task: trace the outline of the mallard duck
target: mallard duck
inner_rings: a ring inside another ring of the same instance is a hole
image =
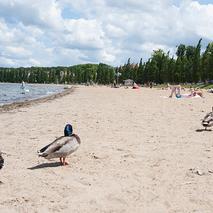
[[[62,136],[58,138],[51,143],[44,147],[39,151],[38,150],[38,155],[47,159],[58,158],[59,158],[62,165],[68,165],[68,164],[65,160],[66,157],[77,150],[80,145],[81,141],[78,135],[74,134],[73,135],[73,130],[72,125],[68,124],[67,124],[64,129],[64,136]]]
[[[207,115],[203,118],[202,123],[202,124],[205,128],[206,131],[208,126],[209,127],[213,126],[213,106],[212,108],[212,112],[205,114]]]
[[[4,159],[3,159],[1,151],[0,152],[0,168],[1,170],[4,165]]]

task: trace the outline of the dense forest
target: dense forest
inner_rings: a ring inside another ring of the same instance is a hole
[[[159,84],[168,82],[175,83],[190,83],[205,82],[213,80],[213,43],[209,43],[204,52],[201,53],[201,38],[196,46],[187,46],[181,43],[177,48],[176,57],[170,57],[169,52],[166,53],[161,49],[154,51],[151,57],[147,62],[143,63],[142,58],[138,64],[132,64],[129,57],[127,63],[122,66],[116,68],[116,73],[121,73],[119,78],[121,81],[128,78],[132,79],[136,82],[142,84],[149,82],[154,82]]]
[[[86,64],[78,65],[67,67],[34,67],[26,68],[22,67],[18,68],[0,68],[0,82],[12,82],[12,83],[24,81],[30,83],[43,83],[68,84],[72,83],[73,84],[90,83],[109,84],[113,82],[115,73],[115,69],[111,66],[105,64],[99,63],[101,64]]]
[[[100,84],[111,84],[115,79],[118,83],[122,83],[126,79],[133,79],[136,83],[143,84],[150,82],[154,82],[159,84],[168,82],[173,83],[192,83],[212,81],[213,79],[213,42],[208,44],[205,50],[201,53],[201,43],[202,39],[200,39],[196,46],[187,46],[183,44],[177,45],[176,56],[171,57],[169,52],[165,53],[162,49],[155,50],[149,59],[144,63],[141,58],[140,63],[131,63],[130,57],[127,62],[127,63],[118,67],[114,67],[102,63],[98,64],[85,64],[66,67],[31,67],[27,68],[23,67],[15,68],[8,68],[0,67],[0,82],[21,82],[22,80],[29,83],[59,83],[63,84],[78,83],[90,83],[92,82]]]

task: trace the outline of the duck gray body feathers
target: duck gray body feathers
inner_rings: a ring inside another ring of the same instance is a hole
[[[212,112],[211,112],[207,114],[206,115],[203,119],[202,121],[202,125],[206,128],[204,129],[207,129],[207,127],[212,127],[213,125],[213,106],[212,108]]]
[[[76,151],[80,145],[81,141],[78,135],[74,134],[70,135],[72,136],[62,136],[58,138],[51,143],[44,147],[39,151],[38,150],[38,155],[47,159],[58,158],[65,158],[69,155]]]

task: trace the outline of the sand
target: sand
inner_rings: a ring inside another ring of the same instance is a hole
[[[0,213],[13,212],[27,213],[36,212],[85,212],[136,212],[155,213],[192,212],[213,213],[213,131],[202,131],[201,120],[207,112],[211,111],[213,103],[213,94],[204,93],[205,98],[177,99],[164,98],[169,95],[169,91],[163,90],[143,88],[136,90],[120,88],[77,86],[73,92],[65,96],[46,102],[16,108],[7,112],[0,112],[0,149],[4,152],[5,166],[0,172]],[[36,152],[45,145],[51,142],[57,137],[63,135],[63,128],[67,122],[72,123],[75,133],[81,137],[82,143],[79,149],[68,158],[70,164],[64,167],[60,165],[58,159],[50,161],[42,158],[38,158]]]

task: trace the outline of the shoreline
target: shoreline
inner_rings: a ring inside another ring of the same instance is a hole
[[[65,88],[62,92],[56,93],[51,95],[38,98],[34,99],[21,101],[5,104],[1,106],[0,107],[0,113],[4,112],[8,112],[8,111],[24,107],[26,107],[30,106],[34,104],[42,103],[59,98],[72,93],[76,87],[72,86],[69,88]]]

